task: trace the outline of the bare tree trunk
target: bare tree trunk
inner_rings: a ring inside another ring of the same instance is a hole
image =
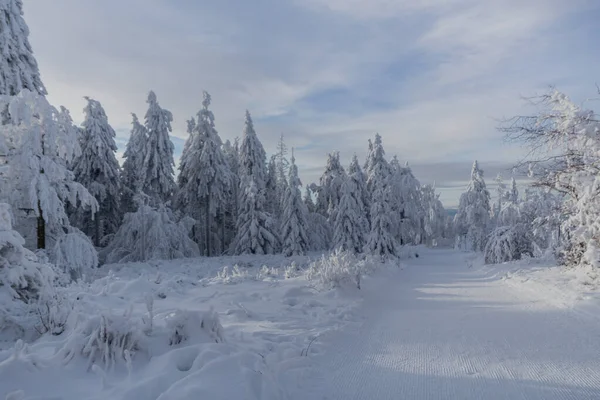
[[[41,203],[38,199],[38,211],[39,215],[37,219],[37,248],[40,249],[45,249],[46,247],[46,242],[45,221],[43,216],[43,212],[41,207]]]
[[[94,243],[96,247],[100,247],[101,226],[101,221],[99,216],[97,214],[94,219],[95,227],[95,239]]]
[[[220,216],[221,214],[220,221],[221,241],[221,254],[225,254],[225,212],[221,210]]]

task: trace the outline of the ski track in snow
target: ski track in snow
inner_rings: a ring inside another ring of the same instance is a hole
[[[557,399],[600,399],[600,322],[568,308],[557,307],[547,293],[536,293],[513,284],[507,284],[495,274],[467,267],[466,255],[449,250],[430,251],[422,258],[410,260],[402,270],[386,271],[364,284],[365,300],[359,311],[365,320],[357,327],[348,326],[343,332],[333,333],[321,339],[323,352],[313,360],[321,373],[320,379],[306,381],[294,399],[502,399]]]

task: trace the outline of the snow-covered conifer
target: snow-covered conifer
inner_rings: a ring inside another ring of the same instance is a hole
[[[447,214],[439,198],[439,194],[435,194],[435,187],[431,185],[423,185],[421,189],[424,213],[424,223],[425,243],[429,246],[436,246],[438,239],[444,238],[447,218]]]
[[[346,177],[346,174],[340,162],[339,151],[328,154],[327,164],[324,171],[320,179],[316,206],[318,212],[327,217],[328,217],[331,223],[335,220],[333,215],[341,197],[341,187]]]
[[[421,197],[421,187],[420,183],[414,176],[408,164],[402,167],[395,156],[390,165],[392,169],[391,182],[392,201],[391,205],[394,227],[393,231],[397,241],[401,244],[420,244],[423,238],[423,222],[424,216],[423,203]]]
[[[308,213],[312,213],[316,212],[316,207],[312,197],[311,191],[309,187],[307,185],[305,192],[304,198],[304,202],[307,208]]]
[[[178,210],[191,215],[190,210],[192,208],[197,208],[197,204],[191,204],[196,200],[189,198],[191,194],[188,185],[190,180],[189,176],[194,173],[193,167],[190,167],[194,157],[198,158],[202,148],[202,142],[197,138],[196,129],[196,119],[193,117],[187,121],[187,129],[188,137],[184,144],[178,167],[179,171],[177,178],[177,192],[175,200],[175,208]]]
[[[279,188],[278,173],[276,155],[273,155],[270,159],[268,167],[268,172],[266,184],[266,190],[265,195],[266,199],[265,210],[270,213],[276,218],[280,217],[281,211],[283,197],[280,197]]]
[[[241,196],[240,207],[237,224],[237,234],[233,244],[233,253],[238,255],[245,254],[272,254],[276,253],[279,247],[279,241],[274,220],[271,215],[264,211],[264,195],[252,177],[245,177],[241,187],[244,191]]]
[[[257,135],[254,129],[254,125],[249,111],[246,112],[245,126],[241,145],[239,150],[240,178],[242,182],[253,180],[259,191],[264,191],[267,179],[266,154],[264,148]]]
[[[383,257],[394,256],[397,254],[397,246],[396,241],[392,233],[393,226],[393,222],[391,218],[391,189],[390,180],[392,173],[391,167],[385,158],[385,153],[380,135],[378,133],[373,144],[372,156],[370,163],[370,174],[368,178],[367,184],[372,195],[371,199],[370,220],[371,229],[367,241],[365,250],[369,253]]]
[[[513,177],[512,176],[511,183],[511,187],[510,191],[508,195],[509,201],[513,203],[514,204],[518,204],[519,198],[519,194],[515,178]]]
[[[479,251],[483,251],[486,244],[486,238],[489,232],[490,224],[490,195],[486,187],[483,175],[483,171],[479,168],[477,160],[472,166],[471,179],[468,185],[466,192],[461,195],[458,210],[455,219],[455,223],[456,233],[459,240],[459,244],[470,250]]]
[[[307,220],[308,211],[302,199],[302,196],[299,188],[302,184],[298,176],[298,172],[292,148],[291,166],[289,166],[289,181],[287,186],[285,200],[284,200],[281,220],[282,232],[282,253],[286,256],[304,255],[309,248],[310,244],[310,240],[308,232],[309,228]]]
[[[236,137],[233,144],[228,139],[223,146],[223,151],[231,173],[231,184],[227,198],[225,217],[225,236],[222,240],[225,248],[229,248],[230,245],[235,237],[238,210],[239,190],[240,182],[238,174],[239,174],[239,141]]]
[[[143,164],[145,157],[145,152],[147,137],[145,126],[140,123],[136,114],[132,113],[132,130],[123,156],[124,160],[122,168],[121,183],[122,181],[122,208],[123,212],[130,212],[135,210],[136,206],[133,200],[134,195],[138,193],[141,189],[143,174]]]
[[[53,278],[53,274],[50,266],[37,262],[35,255],[24,247],[25,241],[19,233],[12,229],[12,217],[9,204],[4,203],[0,203],[0,299],[5,300],[1,293],[6,291],[11,298],[28,302],[36,298],[44,286],[50,286]],[[0,310],[0,317],[2,313]]]
[[[96,213],[98,205],[95,199],[84,186],[74,180],[74,174],[67,169],[67,164],[73,161],[80,153],[80,149],[77,136],[78,132],[65,109],[60,112],[50,105],[44,96],[25,90],[15,96],[3,96],[0,101],[7,111],[11,122],[0,127],[0,134],[10,146],[8,157],[8,173],[4,175],[10,185],[2,185],[11,189],[13,209],[26,211],[27,216],[35,216],[37,220],[37,248],[46,248],[46,226],[59,231],[69,223],[65,207],[69,205],[84,208],[89,207]]]
[[[78,210],[74,217],[75,225],[93,239],[95,246],[100,246],[101,240],[105,235],[116,232],[121,222],[122,215],[121,210],[120,195],[121,191],[120,178],[121,173],[119,164],[116,158],[117,147],[115,141],[115,132],[110,125],[106,113],[99,102],[86,96],[87,104],[84,110],[85,119],[82,125],[82,152],[73,163],[72,170],[75,176],[75,180],[83,185],[95,198],[99,205],[98,212],[93,216],[88,212]]]
[[[227,197],[230,192],[231,180],[231,174],[228,163],[222,150],[222,143],[214,124],[214,115],[208,108],[211,101],[210,95],[204,91],[203,109],[198,116],[198,125],[200,129],[198,133],[203,143],[202,150],[196,164],[197,172],[192,178],[197,182],[197,195],[203,199],[205,231],[204,231],[206,255],[210,256],[217,252],[217,246],[213,246],[213,237],[216,233],[217,228],[213,221],[218,214],[221,230],[225,229],[223,223]],[[219,252],[223,253],[225,249],[221,243]]]
[[[0,41],[0,48],[3,49],[0,61],[0,95],[16,96],[24,89],[42,95],[47,95],[46,89],[41,80],[37,62],[35,58],[28,38],[29,34],[29,29],[23,17],[23,0],[5,0],[0,2],[0,14],[2,18]]]
[[[243,139],[239,152],[239,163],[240,191],[239,208],[237,220],[237,233],[233,243],[232,251],[236,254],[271,254],[277,252],[279,245],[279,239],[277,233],[276,224],[271,214],[265,211],[265,193],[267,174],[266,163],[266,154],[263,147],[256,134],[250,114],[247,110]]]
[[[367,175],[362,170],[358,161],[358,157],[354,153],[352,160],[348,169],[348,175],[354,175],[357,183],[360,194],[361,199],[365,209],[365,215],[368,221],[369,212],[370,208],[370,195],[367,189]]]
[[[139,205],[137,211],[133,213],[127,213],[121,226],[109,244],[101,253],[106,263],[119,263],[154,260],[164,260],[193,257],[198,257],[200,253],[197,244],[189,238],[187,225],[183,221],[177,222],[172,212],[162,204],[157,208],[145,204],[149,199],[144,195],[136,196],[136,200]]]
[[[364,203],[366,188],[365,180],[359,165],[355,154],[349,169],[349,173],[341,187],[341,197],[335,213],[335,219],[333,227],[333,248],[359,253],[363,252],[370,229],[366,213],[366,207]]]
[[[148,110],[145,116],[145,126],[147,133],[147,138],[143,168],[143,172],[142,188],[143,192],[150,196],[153,204],[157,204],[170,200],[175,187],[174,174],[174,159],[173,157],[174,147],[169,137],[169,133],[172,130],[171,125],[173,118],[171,112],[160,107],[155,93],[151,91],[148,96],[147,102],[149,106]]]
[[[279,200],[282,205],[285,199],[288,182],[287,180],[289,173],[289,169],[290,165],[287,156],[288,152],[287,147],[284,140],[284,135],[282,133],[278,142],[276,152],[276,159],[277,181],[277,196]]]

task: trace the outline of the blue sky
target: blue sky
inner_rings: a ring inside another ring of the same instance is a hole
[[[530,112],[520,96],[533,96],[555,85],[579,102],[595,95],[600,55],[597,51],[600,2],[593,0],[308,0],[102,0],[25,0],[24,9],[31,33],[30,37],[52,104],[67,106],[79,123],[86,95],[102,102],[123,146],[127,139],[131,112],[144,116],[147,91],[155,90],[162,106],[172,111],[175,118],[173,140],[179,150],[185,138],[186,121],[201,107],[202,89],[211,92],[218,131],[225,140],[241,135],[245,108],[252,112],[257,131],[269,153],[274,150],[279,133],[284,133],[289,147],[294,147],[303,182],[317,181],[329,151],[339,150],[346,163],[355,152],[364,159],[368,137],[381,133],[387,153],[409,162],[418,178],[427,184],[436,181],[445,205],[454,207],[470,173],[471,160],[478,159],[490,184],[497,171],[510,176],[509,166],[524,153],[517,145],[507,145],[496,129],[499,118]]]

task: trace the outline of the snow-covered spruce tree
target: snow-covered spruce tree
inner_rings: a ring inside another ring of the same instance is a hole
[[[169,137],[169,133],[172,130],[171,125],[173,118],[171,112],[161,108],[157,100],[156,94],[150,90],[147,101],[149,107],[145,117],[145,126],[147,133],[147,138],[143,168],[142,191],[150,196],[152,204],[156,205],[170,200],[175,188],[174,175],[174,159],[173,157],[174,147]]]
[[[237,222],[237,233],[232,245],[233,254],[272,254],[277,252],[279,247],[279,241],[276,224],[271,214],[265,211],[265,185],[267,176],[266,161],[266,154],[263,147],[256,134],[250,114],[247,110],[244,133],[239,153],[240,194]]]
[[[312,213],[316,212],[316,206],[313,200],[310,188],[307,186],[305,190],[304,200],[303,200],[307,208],[308,213]]]
[[[371,254],[384,258],[397,255],[397,243],[392,233],[393,225],[390,206],[392,201],[391,196],[392,195],[390,181],[392,174],[391,168],[385,157],[381,136],[377,134],[374,141],[370,168],[371,172],[368,178],[367,184],[372,194],[371,201],[370,217],[371,219],[370,223],[371,229],[366,243],[365,251]]]
[[[562,212],[563,195],[559,193],[553,193],[547,188],[534,188],[526,188],[524,199],[519,205],[521,222],[527,226],[531,233],[532,246],[534,251],[534,256],[541,256],[548,255],[553,256],[558,244],[560,243],[560,226],[564,219]]]
[[[9,123],[0,127],[0,134],[10,146],[7,156],[8,169],[4,177],[7,181],[2,186],[11,189],[13,209],[20,211],[24,220],[33,217],[37,219],[37,248],[46,249],[47,226],[60,233],[63,227],[70,225],[65,209],[68,204],[85,208],[89,207],[92,212],[97,212],[98,205],[95,199],[84,186],[74,180],[74,174],[67,169],[67,164],[73,161],[80,153],[77,137],[78,133],[65,109],[60,112],[50,105],[44,96],[25,90],[15,96],[3,96],[0,100],[2,107],[8,110]],[[27,224],[19,222],[20,226]]]
[[[0,62],[0,95],[17,96],[23,89],[45,96],[47,92],[41,80],[37,62],[33,54],[32,48],[29,42],[29,29],[23,17],[23,0],[5,0],[0,2],[0,14],[2,18],[0,41],[0,46],[3,50]]]
[[[265,191],[266,203],[265,208],[267,212],[271,213],[274,217],[278,219],[281,215],[281,207],[283,207],[282,199],[284,198],[280,197],[279,188],[278,175],[276,160],[276,155],[273,155],[270,159],[268,167],[268,172],[266,184],[266,193]]]
[[[490,195],[486,187],[483,175],[483,171],[479,168],[477,160],[472,166],[471,179],[468,185],[466,192],[461,195],[458,210],[455,219],[456,234],[459,241],[459,245],[469,250],[478,251],[483,251],[486,244],[486,238],[489,232],[490,224]]]
[[[514,204],[518,204],[519,198],[519,194],[515,178],[513,177],[512,176],[511,183],[511,188],[508,194],[508,200]]]
[[[259,191],[264,191],[266,184],[268,174],[266,164],[266,153],[262,144],[256,134],[250,112],[246,111],[245,127],[239,152],[239,172],[240,180],[244,183],[253,179]]]
[[[146,195],[140,195],[135,197],[138,207],[136,212],[126,214],[123,223],[107,247],[101,251],[101,256],[106,263],[119,263],[154,260],[165,260],[194,257],[198,257],[200,253],[197,244],[189,238],[188,229],[183,222],[175,222],[175,218],[171,210],[162,205],[156,208],[146,204],[151,200]]]
[[[394,226],[393,231],[395,237],[398,243],[403,244],[421,244],[424,234],[423,227],[424,213],[421,195],[421,187],[420,183],[414,176],[408,164],[402,167],[395,156],[390,165],[392,169],[391,181],[392,201],[391,206]]]
[[[204,217],[204,231],[206,255],[210,257],[216,253],[222,254],[225,250],[223,242],[218,246],[213,246],[213,234],[221,241],[224,234],[224,216],[226,209],[227,198],[230,193],[231,179],[231,174],[228,163],[222,151],[222,143],[214,124],[214,115],[208,108],[211,101],[210,95],[204,91],[203,109],[198,115],[198,137],[202,137],[203,147],[196,165],[198,171],[191,178],[197,182],[197,194],[203,199]],[[214,221],[217,216],[220,225],[218,230]],[[217,236],[218,232],[222,233]]]
[[[561,242],[559,250],[560,261],[569,266],[589,266],[593,268],[600,267],[600,170],[600,139],[598,135],[600,124],[597,114],[592,110],[586,110],[575,104],[563,93],[553,90],[540,98],[538,104],[541,108],[540,113],[533,116],[512,118],[501,128],[508,133],[510,139],[521,141],[535,149],[533,155],[539,157],[527,160],[530,176],[535,179],[535,185],[559,192],[564,198],[561,213],[565,218],[561,226]]]
[[[287,257],[299,255],[304,255],[310,248],[309,228],[307,220],[308,211],[302,199],[302,196],[299,188],[302,184],[298,176],[298,171],[292,149],[291,165],[289,167],[289,181],[287,186],[285,200],[284,200],[281,220],[282,240],[282,249],[283,255]]]
[[[239,174],[239,141],[237,137],[232,144],[228,139],[223,146],[223,151],[231,173],[231,184],[225,207],[225,236],[222,241],[226,249],[229,248],[236,234],[236,227],[238,210],[239,190],[240,182],[238,174]]]
[[[362,201],[365,210],[365,214],[368,224],[368,219],[370,208],[370,200],[371,196],[367,189],[367,176],[360,166],[356,154],[354,154],[348,169],[348,175],[354,175],[356,180]]]
[[[282,133],[278,142],[276,152],[277,187],[277,196],[282,207],[285,199],[288,182],[287,180],[289,173],[289,169],[290,165],[287,156],[288,152],[287,147],[284,140],[284,135]]]
[[[35,255],[24,247],[25,241],[19,233],[12,229],[12,217],[9,204],[4,203],[0,203],[0,298],[3,303],[3,308],[8,306],[2,293],[8,294],[9,298],[29,302],[37,298],[40,291],[46,286],[50,286],[53,278],[53,274],[51,266],[39,263]],[[0,320],[3,320],[3,311],[0,307]]]
[[[279,248],[279,240],[276,231],[276,225],[271,215],[264,211],[264,196],[263,191],[259,190],[259,186],[252,177],[245,177],[241,187],[244,191],[241,196],[237,227],[237,234],[233,244],[233,253],[238,255],[249,254],[273,254],[277,252]]]
[[[366,184],[356,156],[354,155],[349,171],[353,171],[346,178],[341,188],[341,197],[335,215],[335,219],[333,227],[333,248],[348,251],[355,253],[362,253],[370,230],[369,223],[367,219],[364,198],[366,190]]]
[[[188,137],[185,141],[178,168],[179,172],[177,179],[177,190],[174,203],[174,208],[183,213],[196,219],[200,219],[201,207],[201,200],[196,194],[197,190],[197,186],[192,177],[196,174],[195,164],[200,156],[203,145],[203,137],[199,137],[198,133],[199,129],[194,116],[187,123],[187,129]]]
[[[507,199],[507,189],[502,174],[498,174],[494,181],[496,185],[496,201],[492,207],[492,218],[497,226],[497,219],[500,212],[504,204]]]
[[[346,177],[346,174],[343,167],[340,162],[339,152],[334,152],[329,154],[325,170],[321,176],[318,188],[318,193],[316,207],[318,212],[328,218],[331,224],[336,217],[333,215],[339,202],[341,195],[341,187]]]
[[[72,168],[76,181],[82,184],[95,198],[99,205],[98,211],[94,216],[88,211],[78,210],[72,219],[75,225],[92,238],[95,246],[100,247],[103,236],[116,232],[121,222],[122,216],[120,198],[121,188],[120,179],[121,173],[119,164],[116,158],[117,147],[115,141],[115,132],[109,123],[105,112],[100,103],[96,100],[86,97],[87,105],[84,109],[85,120],[82,124],[82,152],[74,161]]]
[[[425,243],[429,246],[436,246],[438,240],[444,238],[447,218],[447,214],[439,198],[439,194],[435,194],[435,187],[431,185],[425,185],[421,187],[421,195],[424,212],[424,223]]]
[[[122,207],[123,212],[133,212],[137,207],[133,199],[136,194],[140,192],[143,176],[143,163],[145,158],[145,154],[147,135],[145,127],[140,123],[136,114],[132,113],[132,130],[123,156],[124,160],[121,173]]]

